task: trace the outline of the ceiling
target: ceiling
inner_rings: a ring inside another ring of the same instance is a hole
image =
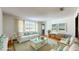
[[[3,7],[2,9],[4,13],[6,13],[17,16],[22,17],[24,19],[26,19],[38,21],[44,21],[48,19],[53,19],[51,20],[55,19],[58,19],[65,18],[76,15],[76,12],[77,8],[73,7],[62,7],[64,8],[61,12],[60,7]]]

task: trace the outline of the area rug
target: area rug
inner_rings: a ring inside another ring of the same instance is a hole
[[[32,48],[30,44],[32,42],[29,41],[25,41],[27,42],[19,43],[15,43],[14,45],[15,47],[15,51],[35,51],[34,48]],[[48,44],[46,44],[46,45],[38,49],[38,51],[49,51],[54,47]],[[11,49],[11,51],[12,51],[12,50]]]

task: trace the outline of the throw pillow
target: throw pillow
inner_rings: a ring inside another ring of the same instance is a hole
[[[70,39],[69,45],[72,45],[74,42],[75,40],[73,35]]]
[[[65,46],[65,45],[60,43],[60,44],[57,49],[57,51],[63,51],[63,49]]]
[[[4,48],[3,47],[3,45],[4,39],[7,37],[5,35],[1,35],[0,40],[0,49]]]
[[[63,51],[63,48],[65,47],[59,46],[57,50],[58,51]]]

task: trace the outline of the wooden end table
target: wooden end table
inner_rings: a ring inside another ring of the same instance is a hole
[[[8,42],[8,49],[13,48],[13,49],[15,52],[14,41],[10,39]]]

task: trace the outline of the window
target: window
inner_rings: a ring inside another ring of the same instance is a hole
[[[30,32],[28,31],[38,32],[38,22],[30,21],[23,20],[19,20],[18,23],[18,31],[21,32]]]
[[[38,29],[38,23],[33,21],[24,21],[24,31],[28,31],[26,32],[31,31],[36,31],[37,33]]]
[[[24,21],[24,31],[25,31],[29,32],[30,27],[29,26],[29,21]]]
[[[30,31],[35,31],[35,22],[30,21],[29,25],[30,29]]]

